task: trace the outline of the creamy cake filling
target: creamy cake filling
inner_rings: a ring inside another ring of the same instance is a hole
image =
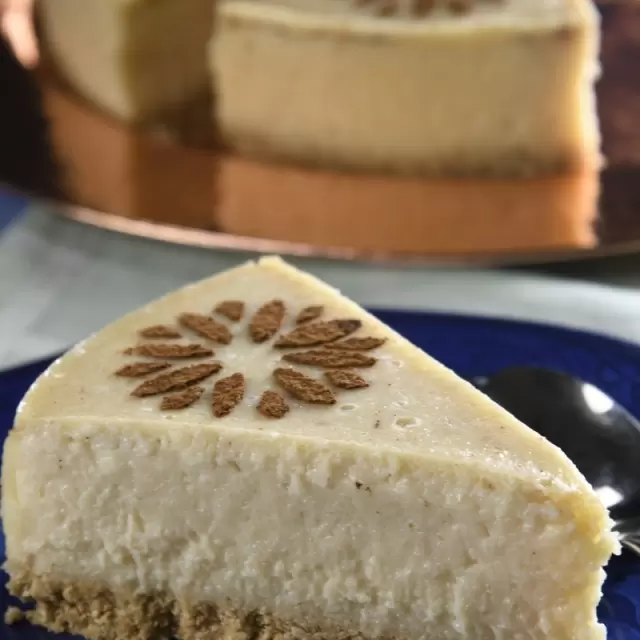
[[[80,417],[69,423],[48,422],[10,441],[6,456],[23,462],[5,481],[10,573],[27,568],[36,577],[102,584],[117,592],[144,593],[163,592],[188,603],[229,603],[246,611],[268,606],[272,615],[301,624],[340,626],[374,637],[430,638],[429,628],[438,626],[442,637],[490,637],[491,630],[546,629],[560,640],[585,617],[593,619],[602,578],[601,567],[611,549],[608,539],[597,540],[601,519],[574,519],[575,508],[583,499],[580,493],[551,480],[526,483],[487,468],[480,479],[463,460],[455,466],[406,454],[373,451],[369,447],[335,443],[329,448],[309,439],[246,432],[240,429],[201,430],[182,424],[179,429],[157,430],[153,424],[85,423]],[[14,530],[11,513],[21,514]]]

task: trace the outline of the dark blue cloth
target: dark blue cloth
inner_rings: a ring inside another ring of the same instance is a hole
[[[23,196],[13,194],[3,190],[0,185],[0,235],[8,227],[10,223],[17,219],[19,216],[25,209],[28,203],[28,199]]]

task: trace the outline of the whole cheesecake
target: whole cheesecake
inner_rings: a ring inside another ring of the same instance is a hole
[[[185,112],[184,118],[173,118],[183,125],[199,96],[215,93],[213,124],[231,150],[296,165],[426,176],[512,176],[547,175],[599,167],[599,140],[593,86],[597,74],[599,19],[591,0],[221,0],[217,4],[206,0],[41,0],[42,30],[56,68],[80,92],[102,108],[124,120],[143,124],[157,121],[163,114]]]
[[[274,258],[266,258],[185,288],[126,316],[71,350],[38,379],[24,398],[4,449],[2,511],[11,593],[36,606],[26,615],[36,624],[101,640],[180,638],[184,640],[308,639],[503,640],[604,640],[606,631],[595,619],[605,563],[618,546],[605,508],[575,466],[556,448],[372,316],[328,286]]]

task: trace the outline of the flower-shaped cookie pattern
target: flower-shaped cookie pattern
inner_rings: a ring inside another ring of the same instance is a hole
[[[272,348],[283,352],[283,366],[276,367],[271,374],[279,390],[265,389],[255,408],[266,418],[281,419],[290,411],[287,396],[309,404],[330,405],[337,403],[336,393],[366,388],[370,383],[353,369],[373,367],[378,360],[369,353],[385,344],[383,339],[366,335],[353,335],[362,328],[361,320],[350,318],[321,319],[325,308],[321,305],[312,305],[291,314],[281,300],[266,301],[249,319],[245,332],[233,333],[228,323],[239,323],[244,319],[245,303],[238,300],[223,300],[215,305],[211,315],[183,312],[176,317],[176,326],[155,325],[144,328],[137,334],[141,342],[124,350],[122,355],[146,358],[125,364],[115,372],[116,376],[139,381],[130,394],[135,397],[163,396],[159,406],[162,411],[175,411],[185,409],[200,401],[205,393],[209,379],[225,370],[224,351],[234,340],[246,339],[257,345],[272,341]],[[247,382],[243,373],[237,371],[216,379],[211,389],[211,408],[213,417],[221,418],[229,414],[243,401]],[[322,378],[311,377],[290,365],[303,365],[324,370]],[[288,331],[282,329],[289,316],[295,326]],[[172,342],[179,339],[195,340],[191,342]]]

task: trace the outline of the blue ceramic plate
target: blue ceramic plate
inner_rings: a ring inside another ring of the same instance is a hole
[[[537,324],[463,316],[392,311],[377,311],[376,315],[409,339],[464,377],[489,375],[506,366],[526,364],[554,368],[580,377],[602,388],[635,415],[640,417],[640,347],[597,335]],[[599,615],[607,627],[609,640],[640,640],[640,561],[627,552],[610,563]],[[29,385],[49,364],[50,360],[30,364],[0,374],[0,427],[3,438],[12,421],[16,406]],[[50,637],[47,633],[22,624],[12,628],[0,625],[0,640],[18,637],[32,640]],[[7,605],[8,598],[4,590],[1,595],[3,611]]]

